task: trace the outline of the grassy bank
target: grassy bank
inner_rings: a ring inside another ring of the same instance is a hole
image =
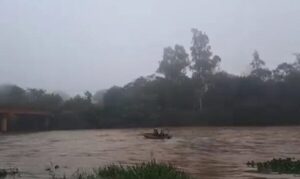
[[[163,163],[159,163],[155,161],[152,161],[140,164],[139,164],[132,166],[128,166],[116,165],[114,164],[103,167],[96,169],[93,170],[93,172],[78,172],[74,174],[72,178],[79,179],[191,179],[191,177],[187,174],[173,166],[174,165]]]

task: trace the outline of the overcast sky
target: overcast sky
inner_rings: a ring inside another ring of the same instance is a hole
[[[290,61],[295,60],[291,53],[300,52],[300,0],[295,0],[0,0],[0,83],[13,83],[25,88],[30,87],[65,91],[71,94],[79,93],[86,90],[94,91],[107,88],[113,85],[123,85],[139,76],[152,74],[158,68],[158,62],[162,57],[163,47],[179,44],[184,45],[188,51],[191,43],[191,28],[197,28],[207,33],[210,39],[213,52],[222,58],[221,68],[232,73],[240,74],[246,70],[255,49],[259,51],[262,59],[266,61],[267,65],[271,68],[284,61]]]

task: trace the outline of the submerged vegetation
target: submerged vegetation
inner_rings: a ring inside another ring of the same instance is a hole
[[[159,163],[155,161],[152,161],[140,164],[139,164],[132,166],[128,166],[116,165],[112,164],[105,167],[96,169],[91,173],[77,173],[74,177],[74,178],[79,179],[101,179],[99,178],[108,179],[191,179],[191,177],[187,174],[179,170],[172,165],[171,164]]]
[[[18,174],[19,174],[19,169],[17,168],[11,168],[7,169],[0,169],[0,178],[4,178],[8,176],[14,176]]]
[[[246,163],[248,167],[256,168],[258,172],[267,173],[271,172],[275,172],[281,174],[300,174],[300,160],[298,160],[290,158],[284,158],[286,159],[279,158],[277,159],[275,158],[269,161],[259,162],[250,161]]]
[[[155,74],[139,78],[121,87],[115,86],[105,91],[100,91],[94,94],[87,91],[84,95],[78,95],[74,97],[69,97],[63,93],[50,93],[40,89],[26,89],[13,85],[5,85],[0,88],[0,107],[13,107],[26,108],[50,111],[53,115],[49,125],[49,129],[71,129],[94,128],[129,127],[173,126],[192,125],[299,125],[300,87],[300,54],[294,54],[296,61],[289,63],[283,62],[273,69],[269,69],[257,50],[253,54],[253,58],[249,65],[249,71],[241,75],[231,74],[220,69],[221,57],[213,54],[208,37],[205,33],[196,29],[192,29],[192,36],[190,52],[180,45],[172,47],[166,47],[163,51],[163,55]],[[14,125],[17,131],[30,123],[16,120]],[[31,116],[21,116],[29,118]]]

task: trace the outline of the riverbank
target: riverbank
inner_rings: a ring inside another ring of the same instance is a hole
[[[66,176],[65,174],[61,175],[63,172],[59,165],[52,165],[45,169],[51,179],[100,179],[98,178],[105,179],[191,179],[191,176],[175,167],[175,166],[169,163],[156,162],[155,160],[151,160],[151,161],[133,165],[132,166],[112,164],[103,167],[95,168],[89,171],[82,171],[78,170],[70,176]],[[14,177],[18,176],[22,178],[22,172],[16,168],[14,169],[0,169],[0,178],[10,177]]]
[[[103,167],[96,169],[92,170],[94,171],[89,173],[84,172],[80,172],[72,176],[78,179],[95,179],[99,178],[108,179],[192,179],[189,175],[175,167],[174,165],[165,163],[159,163],[154,160],[151,160],[153,161],[142,163],[143,164],[138,164],[131,166],[116,165],[114,164]]]

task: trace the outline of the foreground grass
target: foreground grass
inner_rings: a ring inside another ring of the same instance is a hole
[[[16,168],[11,168],[7,169],[0,169],[0,178],[4,178],[8,176],[14,176],[18,174],[19,172],[20,171]]]
[[[296,160],[291,158],[284,158],[286,159],[278,158],[279,159],[274,158],[274,159],[267,161],[262,162],[258,162],[250,161],[252,162],[247,162],[247,165],[250,167],[256,168],[258,172],[266,173],[270,172],[274,172],[282,174],[300,174],[300,160]]]
[[[130,166],[114,165],[114,164],[104,167],[96,169],[94,169],[92,173],[80,172],[82,173],[79,172],[72,177],[72,178],[81,179],[191,179],[191,177],[190,176],[174,167],[173,165],[164,163],[158,163],[155,161],[152,161],[144,163],[135,165],[136,166]]]

